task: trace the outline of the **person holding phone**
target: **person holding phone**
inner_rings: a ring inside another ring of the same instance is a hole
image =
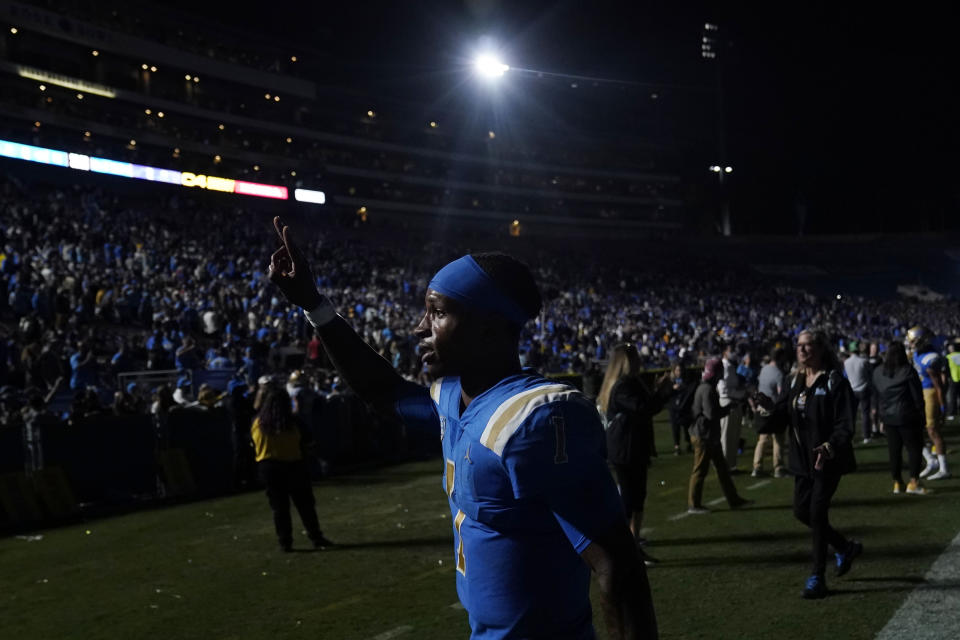
[[[836,576],[842,576],[850,570],[856,557],[862,553],[864,547],[859,541],[849,540],[830,525],[828,514],[831,501],[842,476],[855,470],[856,464],[852,444],[854,418],[851,386],[843,376],[843,367],[822,331],[809,329],[801,332],[797,339],[797,370],[791,381],[788,402],[790,438],[790,469],[795,477],[794,516],[811,529],[813,546],[813,571],[806,581],[802,596],[807,599],[820,599],[828,594],[825,576],[828,545],[835,550]]]

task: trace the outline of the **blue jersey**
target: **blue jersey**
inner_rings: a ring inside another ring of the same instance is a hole
[[[943,369],[944,365],[943,359],[935,352],[931,351],[924,353],[914,355],[914,365],[921,379],[922,388],[927,389],[935,388],[928,370],[932,370],[935,375],[939,375]]]
[[[460,378],[442,378],[431,385],[430,392],[406,390],[398,403],[398,412],[406,423],[440,431],[444,459],[443,490],[447,493],[452,518],[458,595],[468,613],[473,639],[545,638],[578,640],[595,638],[589,601],[589,569],[579,555],[596,536],[624,519],[621,503],[605,461],[605,443],[602,425],[593,403],[575,389],[527,372],[508,377],[475,398],[461,414]]]

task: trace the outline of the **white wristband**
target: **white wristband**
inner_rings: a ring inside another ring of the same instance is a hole
[[[317,307],[310,311],[304,310],[304,315],[313,327],[318,328],[331,322],[337,315],[337,314],[331,302],[326,296],[322,296],[322,301]]]

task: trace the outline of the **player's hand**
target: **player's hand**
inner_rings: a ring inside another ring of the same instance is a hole
[[[312,311],[322,303],[322,297],[316,287],[313,275],[305,257],[293,240],[291,228],[282,223],[279,217],[274,217],[274,227],[283,245],[271,257],[268,272],[270,280],[278,286],[288,300],[307,311]]]

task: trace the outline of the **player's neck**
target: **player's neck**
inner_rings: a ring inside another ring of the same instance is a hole
[[[511,358],[495,359],[488,360],[471,369],[471,371],[462,373],[460,377],[461,395],[461,410],[466,409],[475,398],[507,377],[519,373],[521,369],[519,358],[514,354]]]

